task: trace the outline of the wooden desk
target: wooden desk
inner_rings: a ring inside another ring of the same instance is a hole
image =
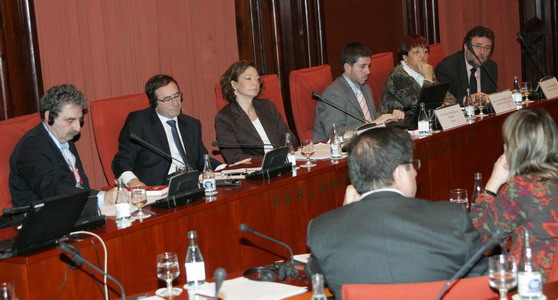
[[[187,243],[186,234],[188,230],[197,230],[200,247],[205,259],[208,276],[218,267],[224,267],[229,273],[238,272],[255,265],[266,265],[279,257],[288,255],[287,250],[282,247],[257,236],[240,232],[237,227],[242,223],[246,223],[254,229],[291,245],[295,253],[306,253],[306,226],[310,219],[324,212],[340,206],[347,182],[347,164],[345,160],[335,164],[324,160],[309,171],[301,168],[296,176],[287,175],[267,181],[245,181],[241,187],[220,188],[216,200],[210,202],[205,199],[192,204],[169,210],[153,209],[156,216],[125,229],[118,230],[112,218],[108,218],[106,227],[96,230],[102,237],[107,245],[109,256],[109,273],[120,280],[129,295],[157,289],[162,283],[156,278],[155,263],[156,254],[167,251],[177,252],[180,261],[184,262]],[[421,159],[423,163],[417,177],[419,187],[418,196],[425,199],[442,200],[449,198],[449,189],[457,187],[473,188],[473,172],[483,172],[485,183],[496,159],[502,152],[501,126],[508,114],[487,117],[480,122],[433,135],[416,141],[415,157]],[[61,260],[61,252],[55,248],[44,251],[0,261],[0,281],[14,282],[19,299],[34,299],[53,298],[62,284],[67,264]],[[69,270],[67,279],[58,299],[100,299],[101,293],[89,275],[80,270]],[[76,244],[88,260],[96,261],[94,248],[88,240]],[[557,119],[558,115],[558,101],[551,100],[531,105],[531,107],[543,107]],[[183,285],[185,277],[183,273],[175,284]]]

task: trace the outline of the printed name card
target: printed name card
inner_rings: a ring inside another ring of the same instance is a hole
[[[543,81],[539,81],[539,85],[543,92],[546,98],[546,99],[550,99],[558,97],[558,82],[555,76],[551,78]]]
[[[453,105],[437,109],[434,111],[439,122],[443,129],[443,130],[447,130],[452,128],[466,124],[466,120],[461,109],[459,105]]]
[[[512,92],[510,90],[506,90],[498,93],[495,93],[488,95],[493,108],[497,115],[498,114],[509,111],[513,110],[516,110],[517,108],[512,96]]]

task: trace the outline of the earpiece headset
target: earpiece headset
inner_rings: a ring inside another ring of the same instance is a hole
[[[251,268],[245,271],[243,275],[247,278],[252,280],[259,281],[268,281],[273,282],[277,280],[277,274],[280,281],[282,281],[290,277],[295,277],[298,275],[298,271],[289,262],[285,262],[262,267]],[[258,276],[249,276],[256,274]]]
[[[47,122],[49,126],[53,126],[55,121],[55,118],[59,115],[55,112],[51,111],[49,111],[49,116]]]

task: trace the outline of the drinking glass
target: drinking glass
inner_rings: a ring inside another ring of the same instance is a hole
[[[354,130],[346,130],[343,135],[343,143],[346,147],[348,145],[355,136],[356,134]]]
[[[132,200],[132,204],[138,208],[138,212],[135,216],[136,219],[143,219],[151,217],[151,215],[143,212],[142,208],[147,202],[146,190],[145,189],[140,187],[136,187],[131,189]]]
[[[531,83],[532,82],[523,82],[522,88],[521,90],[523,97],[527,98],[532,92]]]
[[[303,167],[310,168],[317,165],[310,161],[310,157],[314,154],[314,145],[312,141],[313,140],[302,140],[301,143],[301,154],[305,156],[307,160],[307,162],[306,163],[301,166]]]
[[[491,287],[498,289],[501,300],[507,300],[507,292],[511,289],[517,285],[517,267],[513,256],[509,255],[497,255],[495,256],[489,257],[489,283]]]
[[[450,192],[450,202],[456,203],[463,204],[467,207],[468,207],[468,200],[467,189],[457,188],[455,189],[451,189]]]
[[[170,252],[165,252],[157,255],[157,277],[162,280],[165,280],[167,284],[167,290],[160,295],[171,299],[179,294],[179,291],[175,291],[172,286],[172,281],[179,276],[180,270],[176,253]]]
[[[7,282],[3,282],[1,283],[0,284],[0,300],[17,300],[14,287],[11,283]]]
[[[487,104],[488,100],[485,95],[476,95],[475,98],[475,103],[479,110],[480,111],[478,116],[482,118],[483,117],[485,116],[483,110]]]

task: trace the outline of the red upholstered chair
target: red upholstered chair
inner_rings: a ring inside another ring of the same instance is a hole
[[[115,178],[111,166],[113,159],[118,150],[118,138],[121,130],[129,113],[135,111],[147,108],[149,104],[147,97],[144,93],[129,95],[121,97],[90,101],[90,109],[96,145],[105,176],[109,185],[113,184]]]
[[[291,71],[289,75],[290,91],[292,112],[296,127],[297,132],[299,139],[312,139],[312,132],[314,125],[317,101],[312,98],[312,92],[316,92],[322,94],[329,84],[332,82],[331,69],[329,65],[323,65],[314,67]]]
[[[556,254],[555,254],[552,265],[551,266],[550,272],[547,275],[547,282],[558,281],[558,255]]]
[[[10,190],[9,187],[10,161],[10,157],[16,145],[25,133],[40,123],[41,119],[38,113],[33,113],[35,114],[26,115],[6,120],[0,122],[0,136],[2,140],[2,145],[0,148],[0,209],[8,207],[12,207]]]
[[[285,123],[287,123],[286,113],[284,108],[281,88],[281,84],[277,74],[270,74],[266,75],[261,75],[261,78],[264,82],[264,89],[258,98],[265,99],[269,99],[274,102]],[[217,106],[217,111],[219,111],[229,103],[224,99],[221,90],[221,86],[219,82],[215,86],[215,90]]]
[[[391,52],[385,52],[381,53],[375,54],[371,56],[371,73],[367,83],[370,87],[374,98],[374,103],[377,112],[380,102],[382,98],[382,92],[387,78],[393,69],[394,68],[393,53]]]
[[[429,58],[428,63],[434,68],[436,67],[439,62],[445,58],[444,50],[443,49],[442,44],[439,43],[430,45],[429,52]]]
[[[441,288],[445,285],[446,281],[438,281],[434,282],[417,283],[399,284],[346,284],[342,286],[342,296],[344,300],[369,299],[397,300],[402,299],[425,300],[431,300],[436,298]],[[475,300],[494,298],[498,294],[489,287],[488,276],[481,276],[483,277],[465,278],[461,279],[455,283],[445,295],[442,299],[447,300],[477,299]]]

